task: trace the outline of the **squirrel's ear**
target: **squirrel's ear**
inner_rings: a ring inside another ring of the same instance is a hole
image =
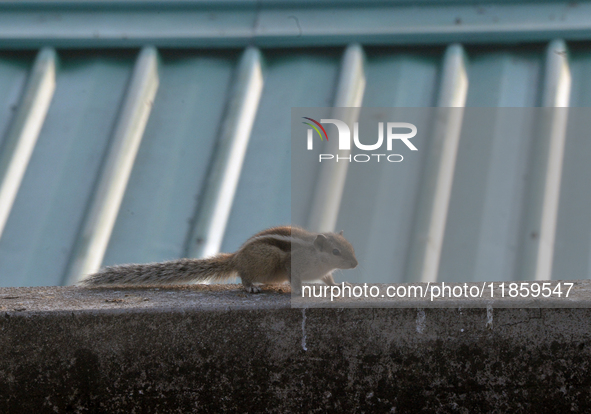
[[[318,234],[315,239],[314,244],[314,245],[318,250],[322,251],[327,241],[327,237],[322,234]]]
[[[343,234],[343,230],[341,230],[338,234],[342,236]]]

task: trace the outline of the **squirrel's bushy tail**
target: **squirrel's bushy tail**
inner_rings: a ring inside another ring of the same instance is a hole
[[[91,286],[110,285],[138,285],[161,284],[173,284],[194,282],[221,281],[234,277],[235,270],[232,261],[234,254],[221,253],[210,258],[200,259],[182,259],[160,263],[132,264],[107,267],[81,281],[81,285]]]

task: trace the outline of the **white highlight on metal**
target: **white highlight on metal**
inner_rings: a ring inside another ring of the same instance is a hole
[[[417,309],[416,325],[416,329],[417,333],[422,334],[424,333],[426,326],[426,317],[424,309],[421,308]]]
[[[343,121],[339,119],[321,119],[320,122],[324,124],[325,123],[330,123],[334,124],[337,128],[339,137],[338,141],[339,143],[338,148],[341,150],[341,154],[346,155],[350,153],[350,145],[351,147],[350,138],[351,138],[350,129],[346,121]],[[343,114],[341,117],[345,118],[350,116],[345,109],[345,111],[334,110],[337,112],[342,112]],[[356,113],[359,111],[353,111]],[[347,150],[343,152],[342,150]]]
[[[568,49],[566,43],[562,40],[555,40],[548,45],[546,57],[546,70],[543,89],[542,102],[542,107],[569,107],[571,88],[571,76],[568,59]]]
[[[221,133],[206,187],[204,191],[202,204],[198,211],[195,225],[187,246],[187,257],[205,257],[217,254],[221,247],[247,149],[263,88],[262,57],[260,51],[254,47],[249,47],[245,51],[240,61],[233,89],[223,124]]]
[[[455,44],[449,46],[445,52],[441,85],[438,103],[438,107],[435,111],[433,133],[425,162],[425,168],[420,190],[417,213],[415,219],[415,227],[411,244],[408,276],[411,281],[436,282],[437,278],[441,253],[458,149],[465,103],[468,89],[468,80],[465,53],[461,45]]]
[[[119,210],[150,113],[159,84],[158,65],[158,51],[153,47],[145,47],[138,56],[127,93],[111,142],[96,189],[75,248],[66,282],[71,285],[86,275],[96,272],[100,268]]]
[[[349,163],[345,162],[322,163],[312,203],[308,226],[312,231],[325,232],[334,231],[337,221]],[[341,71],[334,103],[335,109],[331,117],[345,122],[350,127],[357,121],[364,94],[366,82],[364,67],[364,53],[362,47],[356,43],[347,47],[342,60]],[[339,140],[332,139],[325,146],[323,152],[337,154],[341,157],[350,157],[350,150],[339,150]]]
[[[306,341],[307,339],[305,323],[306,325],[306,316],[305,312],[306,308],[302,308],[302,317],[303,315],[302,322],[302,349],[305,351],[309,350],[307,348]]]
[[[569,67],[567,46],[563,40],[555,40],[548,45],[542,104],[546,108],[539,123],[540,127],[535,137],[532,164],[532,177],[530,195],[526,216],[526,228],[523,270],[519,276],[526,280],[547,280],[551,278],[559,200],[564,151],[571,86],[571,75]]]
[[[0,154],[0,237],[1,237],[33,151],[50,105],[56,86],[56,68],[57,56],[55,50],[51,48],[45,48],[38,53],[19,105],[6,136]]]

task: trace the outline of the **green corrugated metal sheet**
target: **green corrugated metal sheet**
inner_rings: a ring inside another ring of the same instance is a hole
[[[223,251],[234,251],[250,236],[266,227],[289,224],[294,216],[294,221],[303,220],[308,211],[291,211],[291,143],[290,139],[291,123],[290,111],[293,106],[332,106],[335,85],[339,69],[340,55],[339,50],[324,50],[316,52],[292,52],[270,51],[265,54],[266,66],[264,70],[265,84],[245,161],[241,178],[237,191],[222,248]]]
[[[159,88],[114,229],[104,260],[105,265],[120,263],[158,261],[182,257],[186,248],[185,244],[190,230],[209,167],[225,105],[232,74],[236,64],[236,53],[163,52],[162,57]]]
[[[591,152],[591,143],[589,139],[589,131],[591,131],[590,119],[583,113],[573,113],[573,120],[583,127],[576,133],[571,135],[565,146],[565,162],[564,166],[560,199],[560,206],[557,223],[556,246],[553,273],[558,278],[570,278],[572,274],[582,278],[591,278],[591,189],[590,184],[591,170],[589,160]],[[591,107],[591,48],[589,44],[574,44],[571,48],[571,68],[573,79],[571,106],[576,107]]]
[[[48,113],[0,241],[0,271],[3,286],[51,285],[61,284],[70,259],[70,255],[102,162],[130,73],[133,55],[111,56],[104,52],[79,55],[62,54],[60,67],[57,75],[56,90]]]
[[[303,200],[292,200],[290,173],[290,108],[333,106],[342,69],[343,45],[352,40],[371,39],[363,45],[366,84],[362,104],[368,107],[433,107],[441,100],[445,46],[424,46],[419,43],[435,43],[428,30],[421,39],[420,28],[407,43],[384,35],[376,41],[366,33],[358,36],[339,27],[332,47],[320,47],[330,36],[291,38],[291,45],[275,22],[266,36],[262,23],[297,6],[290,2],[285,9],[272,2],[257,29],[260,42],[283,42],[290,47],[262,49],[263,90],[254,115],[254,122],[221,248],[232,252],[251,234],[270,225],[308,222],[311,186],[306,183]],[[85,50],[58,49],[56,89],[0,240],[0,286],[52,285],[65,283],[77,243],[83,243],[81,233],[100,178],[105,171],[105,161],[138,56],[138,49],[108,50],[82,35],[67,42],[87,45]],[[232,85],[237,81],[243,48],[220,49],[222,35],[214,30],[208,49],[159,48],[158,88],[103,260],[104,265],[172,259],[186,255],[196,223],[231,98]],[[519,278],[516,264],[528,170],[527,159],[532,142],[512,142],[510,136],[490,125],[487,133],[470,133],[481,127],[467,122],[459,145],[439,269],[439,280],[486,280]],[[407,281],[409,249],[423,163],[403,163],[394,176],[390,170],[371,168],[348,175],[337,225],[349,222],[361,206],[369,214],[355,225],[371,229],[368,233],[353,229],[348,232],[363,266],[346,274],[351,281]],[[545,41],[519,44],[488,44],[478,36],[479,45],[465,45],[468,85],[466,107],[541,107],[548,68]],[[591,249],[591,200],[586,177],[591,174],[586,159],[591,150],[583,133],[566,142],[556,237],[554,277],[572,278],[591,277],[588,253]],[[17,50],[0,52],[0,141],[1,145],[20,102],[36,53],[17,49],[27,43],[17,39],[10,45],[11,25],[0,31],[0,45]],[[572,76],[570,106],[591,107],[591,42],[569,42],[568,62]],[[573,10],[558,3],[513,5],[509,2],[484,8],[484,13],[507,17],[512,8],[542,14],[564,9],[567,18],[559,30],[585,37],[567,24]],[[249,20],[252,9],[231,10],[227,4],[203,5],[183,6],[161,18],[157,33],[174,21],[173,14],[188,7],[203,13],[212,7],[209,17],[215,24],[217,18]],[[403,2],[371,7],[351,2],[346,7],[341,3],[323,3],[319,17],[334,6],[339,17],[358,7],[367,17],[378,10],[403,7],[406,14],[411,6]],[[26,9],[0,7],[0,21],[18,11],[20,20],[51,11],[30,3]],[[307,13],[283,20],[309,29],[314,19]],[[478,30],[478,23],[467,28],[462,16],[457,41]],[[445,12],[468,13],[467,5],[447,4]],[[421,13],[433,13],[439,6],[423,1]],[[556,33],[541,28],[533,40]],[[318,174],[317,165],[306,165],[310,178]],[[117,47],[137,44],[139,37],[129,43],[123,38]],[[377,181],[375,186],[358,187],[369,179]],[[505,33],[505,40],[527,39]],[[67,17],[75,8],[59,7]],[[510,154],[503,150],[508,144],[516,149]],[[45,23],[38,32],[54,30]],[[183,46],[192,46],[194,32]],[[585,14],[589,4],[584,3],[579,13]],[[416,16],[426,26],[426,15]],[[31,45],[47,44],[38,38]],[[198,45],[208,41],[200,34]],[[307,48],[294,48],[303,41]],[[347,189],[362,188],[362,194]]]
[[[8,127],[20,100],[24,87],[28,71],[32,65],[34,54],[28,53],[5,53],[0,54],[0,145],[4,142]]]

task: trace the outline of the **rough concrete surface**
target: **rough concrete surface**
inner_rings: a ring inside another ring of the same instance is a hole
[[[218,413],[222,412],[301,413],[531,413],[591,412],[591,308],[488,309],[423,308],[291,309],[287,288],[268,288],[258,295],[247,295],[236,285],[210,286],[94,289],[74,287],[0,288],[0,413]]]

